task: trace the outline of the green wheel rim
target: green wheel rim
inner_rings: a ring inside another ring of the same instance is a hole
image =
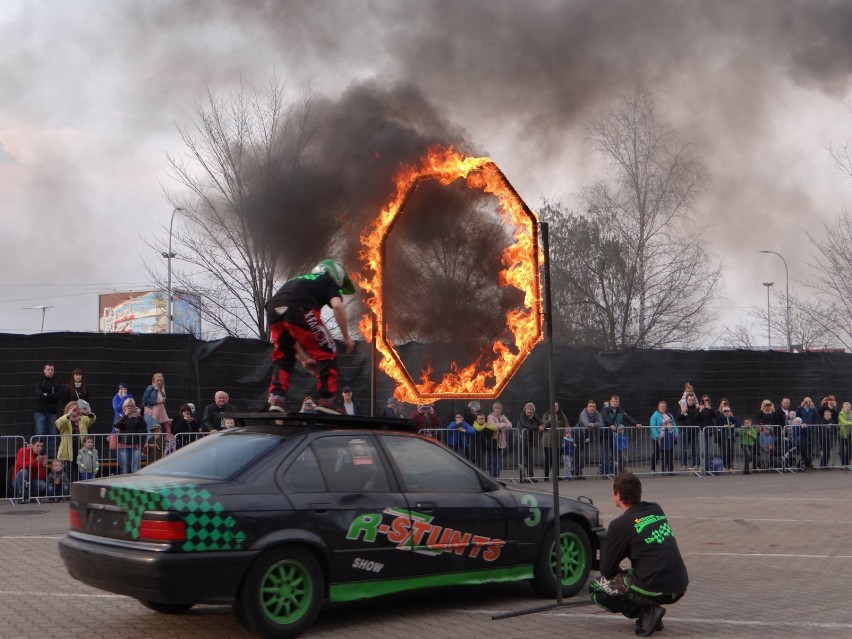
[[[562,572],[562,585],[571,585],[576,583],[583,573],[586,562],[585,550],[581,541],[578,537],[570,533],[566,533],[561,535],[560,539]],[[556,575],[557,561],[556,550],[554,545],[551,554],[550,563],[554,576]]]
[[[309,573],[301,563],[293,560],[283,560],[271,566],[262,579],[260,587],[260,601],[262,610],[270,621],[277,624],[290,624],[297,621],[308,612],[313,598],[314,586]]]

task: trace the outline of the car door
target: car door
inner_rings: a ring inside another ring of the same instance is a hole
[[[330,595],[331,601],[344,601],[385,592],[388,588],[381,583],[407,576],[409,572],[409,553],[400,551],[398,544],[389,539],[387,531],[397,512],[406,508],[407,503],[377,449],[374,438],[369,434],[333,432],[312,437],[284,469],[280,483],[283,490],[300,515],[301,527],[320,538],[331,555]]]
[[[382,434],[377,437],[390,459],[408,503],[408,516],[406,520],[396,522],[396,530],[405,535],[405,543],[411,550],[411,573],[416,578],[426,577],[429,585],[474,583],[507,578],[506,571],[513,565],[515,552],[513,528],[517,519],[515,501],[506,490],[443,446],[429,439],[396,434]]]

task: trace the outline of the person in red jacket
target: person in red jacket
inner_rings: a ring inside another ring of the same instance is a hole
[[[17,451],[15,464],[13,472],[14,488],[15,497],[21,499],[21,503],[26,503],[32,495],[37,496],[46,494],[47,457],[43,450],[44,445],[41,440],[33,440],[30,444],[21,448]],[[29,482],[29,492],[25,491],[26,482]]]
[[[424,404],[419,406],[417,410],[410,416],[411,421],[413,422],[418,432],[425,430],[434,431],[442,428],[441,420],[436,414],[432,406],[428,404]],[[436,437],[437,433],[426,433]]]

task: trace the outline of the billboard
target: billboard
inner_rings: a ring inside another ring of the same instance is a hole
[[[130,333],[165,334],[169,332],[168,311],[168,296],[164,290],[113,293],[99,295],[99,331],[103,333]],[[196,296],[174,290],[173,295],[173,312],[172,333],[191,334],[201,339],[200,299]]]

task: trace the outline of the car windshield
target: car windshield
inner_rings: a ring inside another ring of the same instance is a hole
[[[254,462],[280,444],[282,439],[274,435],[258,433],[230,434],[209,435],[167,456],[155,463],[140,470],[137,474],[167,475],[177,477],[188,477],[219,480],[227,479],[246,466]]]

